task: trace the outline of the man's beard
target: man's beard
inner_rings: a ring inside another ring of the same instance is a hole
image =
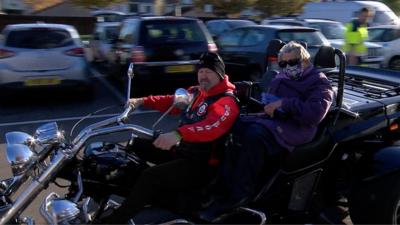
[[[210,81],[207,79],[201,79],[199,82],[200,89],[201,88],[205,90],[208,90],[210,87]]]

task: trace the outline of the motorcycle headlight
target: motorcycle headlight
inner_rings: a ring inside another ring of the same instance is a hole
[[[63,137],[62,133],[58,130],[58,126],[56,122],[50,122],[52,123],[48,123],[41,126],[35,131],[35,135],[34,135],[37,141],[42,144],[53,144],[61,142],[61,141],[63,138]]]
[[[40,207],[40,212],[45,219],[46,219],[49,224],[62,224],[73,220],[77,218],[78,218],[80,211],[76,203],[73,202],[65,199],[60,199],[58,194],[52,192],[45,198]]]
[[[14,176],[17,176],[22,174],[26,172],[29,168],[35,161],[36,157],[35,155],[28,146],[21,144],[8,144],[7,147],[6,152],[6,156],[7,160],[11,167]]]
[[[6,136],[6,143],[9,144],[24,144],[29,146],[34,142],[34,138],[30,135],[26,133],[22,132],[14,131],[15,132],[10,132],[6,133],[5,138]]]

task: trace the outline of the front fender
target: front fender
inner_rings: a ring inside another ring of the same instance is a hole
[[[371,158],[366,160],[362,164],[364,165],[360,169],[364,171],[362,172],[363,176],[363,181],[372,180],[376,179],[389,174],[400,171],[400,146],[393,146],[387,147],[380,150],[373,154]]]

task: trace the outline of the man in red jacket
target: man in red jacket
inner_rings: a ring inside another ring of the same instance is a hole
[[[225,74],[225,65],[218,54],[206,52],[202,55],[198,67],[198,79],[199,85],[188,89],[194,96],[192,101],[188,108],[183,112],[176,109],[172,113],[181,113],[181,124],[176,130],[162,134],[153,142],[151,147],[138,147],[139,143],[133,143],[141,157],[157,165],[143,171],[126,200],[111,216],[101,222],[116,224],[127,223],[132,216],[146,205],[155,204],[165,199],[165,195],[173,196],[177,194],[206,186],[215,175],[219,160],[218,156],[226,139],[226,135],[233,125],[239,113],[239,107],[236,99],[233,94],[235,87]],[[152,96],[130,99],[130,104],[136,107],[141,105],[165,112],[173,102],[173,94],[163,96]]]

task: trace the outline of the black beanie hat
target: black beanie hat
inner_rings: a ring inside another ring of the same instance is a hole
[[[200,56],[200,60],[198,65],[198,69],[202,68],[206,68],[210,69],[218,74],[218,76],[222,79],[224,79],[225,71],[225,65],[221,57],[216,53],[209,52],[205,52]]]

